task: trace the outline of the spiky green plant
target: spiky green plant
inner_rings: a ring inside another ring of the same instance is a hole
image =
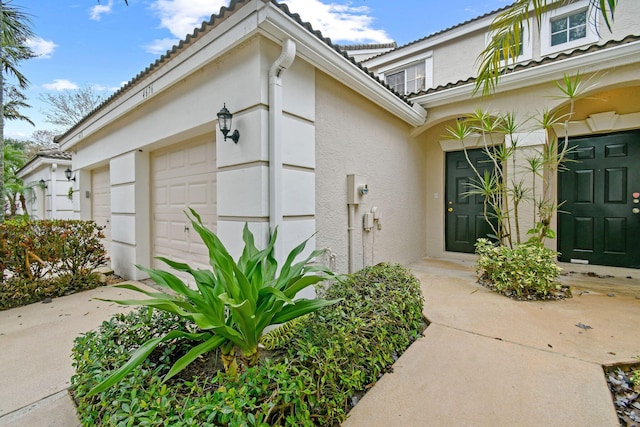
[[[236,372],[239,360],[250,367],[259,361],[259,339],[266,327],[273,324],[280,324],[315,311],[339,300],[307,299],[293,299],[298,292],[327,278],[335,276],[325,266],[310,264],[323,251],[314,251],[302,261],[295,261],[304,250],[308,239],[293,249],[279,268],[275,257],[276,229],[272,234],[266,248],[260,251],[255,245],[253,235],[246,224],[243,231],[244,250],[236,263],[217,236],[203,224],[198,214],[191,208],[191,216],[187,216],[207,247],[212,270],[196,270],[185,264],[162,258],[158,258],[175,270],[188,273],[194,278],[197,289],[192,289],[175,275],[165,271],[137,266],[144,271],[159,285],[173,291],[176,295],[146,291],[132,284],[124,284],[119,287],[140,292],[151,298],[144,300],[107,300],[126,305],[138,305],[147,306],[175,314],[194,323],[200,329],[194,332],[172,331],[160,337],[150,339],[141,345],[127,362],[89,392],[89,396],[96,394],[115,384],[146,359],[160,343],[179,338],[193,341],[194,345],[186,354],[176,361],[165,377],[165,381],[176,375],[201,355],[217,348],[221,350],[224,367],[229,372]]]

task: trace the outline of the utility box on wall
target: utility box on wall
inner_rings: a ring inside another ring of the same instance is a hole
[[[368,184],[367,186],[366,181],[363,177],[353,174],[349,174],[347,177],[347,205],[358,205],[362,199],[362,197],[368,193]]]

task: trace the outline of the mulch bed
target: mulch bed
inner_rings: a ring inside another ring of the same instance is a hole
[[[631,381],[631,377],[634,370],[640,370],[640,364],[633,365],[622,365],[605,367],[605,375],[621,427],[640,427],[640,387],[635,389]]]

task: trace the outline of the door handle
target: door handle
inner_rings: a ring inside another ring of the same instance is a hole
[[[633,214],[637,214],[640,213],[640,209],[638,208],[633,208],[632,211]]]
[[[453,210],[453,201],[449,201],[448,204],[449,206],[447,210],[449,212],[453,212],[454,208]]]
[[[451,207],[450,207],[446,210],[449,212],[453,212],[454,209]]]

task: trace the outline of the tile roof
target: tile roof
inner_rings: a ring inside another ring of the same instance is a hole
[[[111,103],[126,92],[142,79],[174,57],[205,34],[216,27],[234,13],[252,0],[231,0],[228,7],[223,6],[217,14],[212,14],[209,21],[203,21],[199,27],[195,28],[192,34],[187,35],[185,39],[175,45],[153,63],[148,66],[129,81],[63,134],[53,139],[57,142],[65,136],[70,134],[82,123],[91,116]],[[324,37],[320,31],[314,29],[310,23],[302,20],[299,14],[291,12],[286,4],[281,4],[274,0],[260,0],[272,4],[317,38],[322,41],[372,78],[407,104],[412,105],[408,98],[393,89],[341,49],[338,45],[334,45],[329,38]]]
[[[72,153],[58,150],[59,149],[46,149],[36,152],[33,158],[41,157],[45,158],[65,160],[72,160]]]
[[[640,41],[640,35],[630,35],[620,40],[610,40],[601,44],[596,43],[569,51],[547,56],[537,60],[532,60],[514,65],[509,67],[505,74],[507,74],[526,69],[530,69],[535,67],[594,52],[608,49],[614,47],[635,42]],[[409,95],[411,97],[426,95],[432,93],[438,92],[456,87],[463,86],[475,82],[476,77],[469,77],[469,78],[452,82]]]
[[[338,44],[334,45],[341,50],[345,51],[352,50],[380,49],[385,49],[390,48],[394,49],[398,47],[397,42],[393,42],[389,43],[365,44],[342,45]]]

